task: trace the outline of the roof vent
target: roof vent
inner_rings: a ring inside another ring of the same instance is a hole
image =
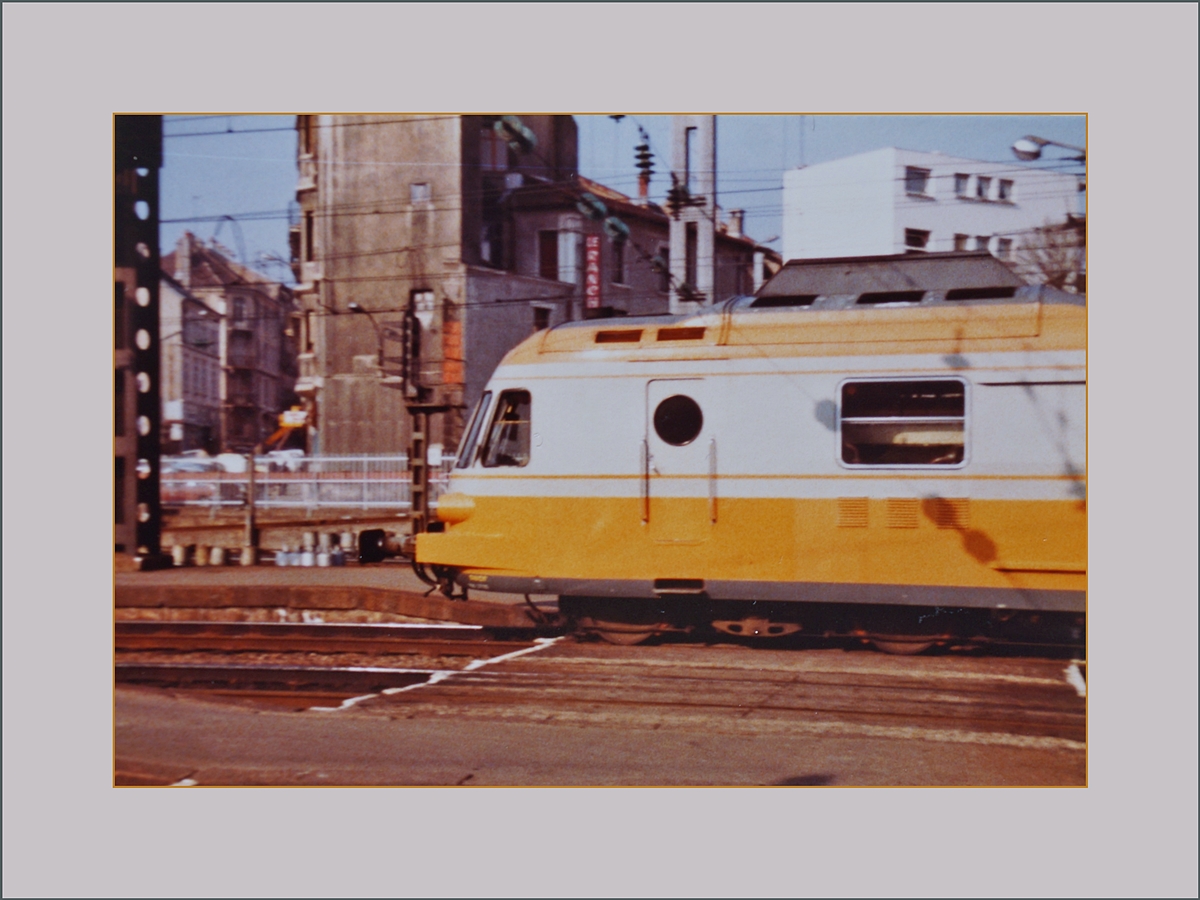
[[[815,294],[807,294],[803,295],[795,295],[760,297],[750,304],[751,307],[756,308],[799,307],[811,306],[819,295]]]
[[[991,286],[993,287],[961,288],[948,290],[945,296],[946,301],[1001,299],[1014,297],[1016,290],[1016,286]]]
[[[896,291],[870,292],[861,294],[857,300],[858,304],[916,303],[921,301],[925,292],[920,290],[914,291]]]
[[[641,340],[642,331],[638,329],[636,330],[598,331],[595,335],[595,343],[635,343]]]

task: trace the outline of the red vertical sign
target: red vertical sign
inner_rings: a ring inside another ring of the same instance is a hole
[[[587,235],[585,241],[585,309],[599,309],[601,305],[601,238],[597,235]]]

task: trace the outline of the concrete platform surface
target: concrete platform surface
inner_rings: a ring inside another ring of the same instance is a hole
[[[498,627],[528,628],[538,623],[522,595],[487,593],[473,595],[469,600],[449,600],[420,581],[407,564],[392,561],[371,565],[350,564],[343,567],[277,567],[272,565],[184,567],[144,572],[116,572],[114,593],[116,607],[237,608],[271,607],[287,609],[326,610],[363,609],[428,619]],[[539,596],[532,598],[544,615],[552,616],[557,612],[553,597]]]

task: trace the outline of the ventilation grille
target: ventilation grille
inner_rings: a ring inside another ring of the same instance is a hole
[[[933,498],[924,502],[926,515],[935,523],[938,528],[963,530],[969,526],[969,500],[965,498]]]
[[[705,327],[676,327],[674,328],[662,328],[657,331],[657,341],[692,340],[703,339],[706,330]]]
[[[856,528],[868,527],[868,501],[866,497],[861,498],[839,498],[837,504],[837,527]]]
[[[921,290],[916,291],[901,291],[869,292],[861,294],[857,300],[857,304],[881,304],[902,302],[907,303],[920,303],[925,292]]]
[[[918,524],[919,505],[917,499],[907,498],[888,498],[886,502],[886,522],[888,528],[916,528]]]
[[[752,308],[779,308],[811,306],[817,298],[817,293],[807,295],[796,295],[780,296],[760,297],[750,304]]]
[[[595,343],[630,343],[639,342],[643,331],[639,330],[598,331],[595,336]]]
[[[996,286],[994,287],[964,288],[948,290],[944,298],[948,301],[998,299],[1013,298],[1017,288],[1013,286]]]

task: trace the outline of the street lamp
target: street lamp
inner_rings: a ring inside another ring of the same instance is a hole
[[[1012,150],[1015,156],[1020,160],[1029,162],[1037,160],[1041,157],[1042,149],[1046,146],[1055,146],[1075,151],[1080,155],[1071,160],[1086,163],[1086,152],[1085,148],[1059,142],[1031,135],[1027,135],[1012,144]]]

